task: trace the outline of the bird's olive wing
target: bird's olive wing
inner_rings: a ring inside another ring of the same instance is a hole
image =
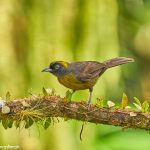
[[[86,61],[84,62],[80,62],[72,63],[72,68],[75,68],[73,69],[75,74],[76,74],[76,76],[81,82],[85,82],[89,81],[94,78],[99,77],[106,69],[106,68],[105,64],[93,61]]]

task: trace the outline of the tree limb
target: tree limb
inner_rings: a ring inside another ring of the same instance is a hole
[[[99,108],[98,106],[94,105],[91,106],[90,110],[88,110],[88,104],[85,102],[68,102],[64,99],[54,95],[55,96],[34,97],[27,98],[23,99],[13,100],[6,102],[4,107],[0,108],[0,120],[4,120],[9,119],[14,121],[12,122],[22,122],[20,121],[25,120],[28,118],[35,122],[39,120],[41,120],[48,117],[59,117],[67,119],[72,119],[99,124],[105,124],[109,125],[120,126],[126,128],[138,128],[148,130],[150,130],[150,113],[144,113],[140,112],[123,110],[115,108]]]

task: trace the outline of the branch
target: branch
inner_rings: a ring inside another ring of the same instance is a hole
[[[90,110],[88,110],[88,104],[85,102],[68,102],[64,100],[66,99],[53,95],[55,96],[33,97],[15,100],[13,100],[6,102],[4,106],[0,109],[0,120],[2,120],[2,123],[5,128],[12,127],[12,123],[13,124],[17,127],[19,127],[20,123],[25,120],[25,128],[27,128],[31,126],[34,122],[37,122],[44,119],[59,117],[67,119],[72,119],[99,124],[104,124],[124,127],[125,128],[138,128],[148,130],[150,130],[150,113],[144,113],[140,112],[123,110],[115,108],[99,108],[98,106],[94,105],[91,106]],[[51,121],[46,121],[45,125],[49,123]]]

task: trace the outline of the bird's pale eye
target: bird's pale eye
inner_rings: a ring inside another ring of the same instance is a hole
[[[58,70],[60,67],[60,65],[56,64],[54,68],[54,69]]]

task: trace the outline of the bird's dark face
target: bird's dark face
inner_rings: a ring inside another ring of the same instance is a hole
[[[58,77],[62,76],[66,74],[68,70],[69,63],[62,61],[54,61],[56,62],[52,62],[49,67],[42,70],[42,72],[49,72],[57,76]]]

